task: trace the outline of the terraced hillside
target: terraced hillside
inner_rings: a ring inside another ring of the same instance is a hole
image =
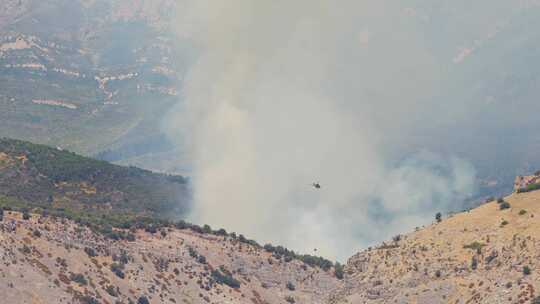
[[[154,152],[162,152],[171,148],[161,135],[160,124],[164,114],[177,100],[177,88],[187,56],[181,50],[169,27],[176,2],[169,0],[139,0],[135,1],[117,0],[53,0],[49,1],[29,0],[0,0],[0,112],[0,136],[15,138],[61,147],[87,155],[94,155],[107,150],[114,160],[123,159]],[[151,144],[144,144],[151,139]]]
[[[190,198],[187,180],[180,176],[158,174],[133,167],[122,167],[105,162],[83,157],[70,152],[10,139],[0,139],[0,204],[5,205],[32,208],[37,208],[51,212],[61,212],[69,214],[77,218],[100,217],[123,219],[145,216],[164,218],[179,218],[188,210]]]

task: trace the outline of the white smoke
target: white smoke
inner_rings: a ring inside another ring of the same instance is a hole
[[[434,122],[432,98],[440,87],[442,67],[430,53],[409,11],[391,1],[344,1],[304,0],[287,1],[217,0],[195,0],[180,2],[177,28],[179,38],[192,43],[197,55],[184,84],[183,99],[167,119],[168,133],[192,149],[194,198],[193,221],[242,233],[261,242],[271,242],[309,253],[315,248],[326,257],[343,259],[365,246],[432,221],[435,212],[447,210],[472,191],[475,170],[465,161],[451,156],[438,156],[427,152],[407,153],[402,161],[395,161],[400,147]],[[311,182],[321,182],[322,189],[313,189]],[[452,112],[440,113],[451,120]]]

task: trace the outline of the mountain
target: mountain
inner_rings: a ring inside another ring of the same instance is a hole
[[[540,226],[538,220],[540,213],[540,191],[532,191],[539,184],[531,184],[528,189],[516,191],[512,195],[489,202],[469,211],[451,215],[447,218],[411,233],[397,236],[391,241],[357,254],[350,258],[345,268],[346,275],[343,287],[332,295],[332,303],[523,303],[540,303],[540,296],[540,255]]]
[[[182,217],[189,208],[190,196],[187,180],[181,176],[159,174],[133,167],[124,167],[80,156],[70,152],[22,141],[4,138],[0,140],[0,203],[19,201],[21,206],[41,209],[49,212],[66,213],[77,219],[100,218],[108,218],[118,220],[146,216],[161,218],[176,219]]]
[[[170,151],[172,147],[161,132],[161,121],[163,116],[177,101],[177,89],[188,55],[182,51],[170,27],[176,2],[171,0],[113,0],[53,0],[49,1],[27,0],[0,0],[0,88],[0,136],[11,137],[64,148],[86,155],[95,155],[107,151],[113,161],[147,154]]]

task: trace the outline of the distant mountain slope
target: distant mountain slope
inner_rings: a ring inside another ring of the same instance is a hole
[[[410,303],[425,304],[448,303],[456,304],[475,303],[540,303],[540,221],[540,191],[515,193],[503,199],[492,201],[468,212],[460,213],[409,234],[397,236],[391,241],[357,254],[350,258],[346,267],[346,281],[343,288],[334,294],[332,303]]]
[[[170,26],[176,2],[171,0],[52,0],[48,1],[32,0],[0,0],[0,103],[0,136],[23,139],[38,143],[59,146],[86,155],[94,155],[105,150],[114,151],[119,148],[121,153],[133,146],[138,155],[156,151],[161,152],[170,150],[169,145],[152,145],[152,151],[140,150],[148,140],[161,136],[160,122],[164,114],[177,100],[177,90],[186,57],[177,55],[182,53],[172,32]]]
[[[81,216],[96,215],[129,217],[134,216],[149,216],[165,218],[179,218],[188,209],[190,198],[187,182],[184,177],[159,174],[133,167],[123,167],[77,155],[73,153],[27,142],[0,138],[0,203],[2,197],[20,200],[28,207],[37,207],[48,210],[56,210],[60,209],[81,214]]]

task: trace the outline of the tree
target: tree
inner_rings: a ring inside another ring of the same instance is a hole
[[[437,214],[436,212],[435,218],[438,223],[442,221],[442,215],[439,211]]]
[[[142,297],[138,297],[140,298],[138,299],[137,304],[150,304],[149,300],[144,296],[140,296]]]
[[[507,202],[505,201],[503,202],[499,205],[500,209],[501,210],[508,209],[512,206]]]
[[[334,267],[334,271],[336,278],[341,280],[342,279],[344,278],[344,271],[343,267],[340,263],[336,262]]]

